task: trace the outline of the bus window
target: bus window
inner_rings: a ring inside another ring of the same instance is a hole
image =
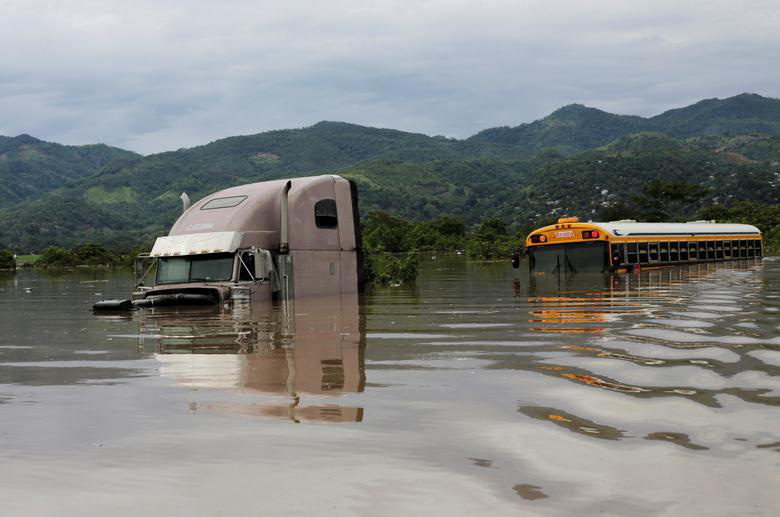
[[[659,260],[659,243],[655,242],[651,243],[649,243],[649,261],[652,262],[658,262]]]
[[[692,242],[688,242],[688,246],[689,260],[693,261],[698,260],[698,247],[697,242],[693,241]]]
[[[588,242],[584,243],[570,244],[564,247],[566,258],[566,266],[568,272],[604,272],[606,263],[606,243],[600,242]]]
[[[634,264],[638,262],[638,244],[635,242],[631,242],[627,244],[627,264]]]
[[[639,249],[639,260],[640,264],[646,264],[649,262],[648,243],[639,243],[638,247]]]
[[[669,243],[670,251],[670,261],[674,261],[675,262],[679,260],[678,245],[679,244],[677,241],[673,241]]]
[[[688,261],[689,259],[688,243],[684,242],[680,241],[682,242],[678,242],[679,252],[679,257],[680,261]]]
[[[555,273],[564,271],[565,263],[565,258],[562,245],[549,245],[529,249],[529,264],[531,271]]]
[[[721,259],[725,258],[724,257],[723,245],[723,241],[716,241],[716,258]]]
[[[732,241],[724,241],[723,244],[723,257],[727,259],[732,257],[731,242]]]
[[[660,245],[660,261],[663,262],[669,262],[669,243],[667,242],[661,242]]]
[[[529,249],[529,264],[532,272],[558,273],[563,272],[573,273],[584,272],[604,272],[607,265],[607,245],[603,242],[588,242],[563,245],[550,245],[533,247]]]

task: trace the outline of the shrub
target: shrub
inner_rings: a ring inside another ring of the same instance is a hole
[[[521,247],[519,239],[508,236],[497,236],[490,240],[482,238],[478,236],[474,236],[467,241],[466,252],[469,257],[475,259],[499,259],[511,257],[512,251]]]
[[[76,265],[75,256],[70,252],[63,248],[55,246],[51,246],[46,248],[37,262],[36,265],[46,268],[55,267],[71,267]]]
[[[408,284],[414,283],[418,273],[418,260],[416,251],[412,251],[399,255],[395,255],[384,251],[368,253],[365,258],[365,275],[366,281],[373,282],[379,285],[386,285],[391,283]]]
[[[111,252],[102,246],[94,244],[87,244],[78,246],[71,251],[76,265],[113,265],[118,261],[119,256]]]
[[[12,251],[3,249],[5,250],[0,250],[0,270],[16,270],[16,263],[14,255]]]
[[[408,251],[409,247],[407,236],[411,229],[411,224],[407,221],[391,214],[383,212],[372,212],[367,217],[363,223],[361,228],[363,239],[364,247],[369,250],[382,250],[392,252],[399,252]]]
[[[511,257],[512,250],[522,247],[522,239],[508,235],[507,227],[503,221],[497,218],[492,218],[484,221],[475,232],[469,237],[466,248],[467,254],[470,258],[479,259],[494,259],[507,258]]]

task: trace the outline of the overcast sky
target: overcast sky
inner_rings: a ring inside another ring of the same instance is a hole
[[[562,105],[577,102],[616,113],[649,116],[709,97],[726,97],[747,91],[780,98],[780,0],[572,1],[497,0],[229,1],[0,0],[0,135],[28,134],[47,140],[69,144],[106,143],[146,154],[203,144],[227,136],[311,125],[323,119],[464,138],[484,128],[535,121]]]

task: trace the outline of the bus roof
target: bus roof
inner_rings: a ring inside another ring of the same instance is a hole
[[[583,224],[596,226],[616,236],[642,236],[667,235],[760,235],[760,230],[754,226],[743,224],[723,224],[700,221],[684,223],[646,223],[630,221],[614,221],[610,222],[588,222]]]

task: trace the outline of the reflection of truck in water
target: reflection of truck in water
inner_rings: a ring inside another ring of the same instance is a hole
[[[345,292],[358,292],[362,287],[362,260],[356,187],[353,183],[334,175],[262,182],[232,187],[207,196],[189,207],[184,194],[185,209],[168,234],[157,239],[150,254],[143,258],[150,262],[136,267],[138,285],[132,300],[97,302],[95,310],[167,305],[249,303],[254,304],[276,300],[289,301],[295,296],[315,296]],[[153,276],[152,286],[143,285]]]
[[[242,414],[252,416],[291,419],[296,421],[359,422],[363,417],[363,408],[343,399],[365,389],[365,315],[360,312],[357,292],[340,294],[296,299],[294,311],[238,304],[225,309],[218,306],[186,307],[168,307],[139,311],[128,316],[139,323],[139,346],[154,353],[161,377],[172,380],[176,385],[192,389],[190,411]]]

